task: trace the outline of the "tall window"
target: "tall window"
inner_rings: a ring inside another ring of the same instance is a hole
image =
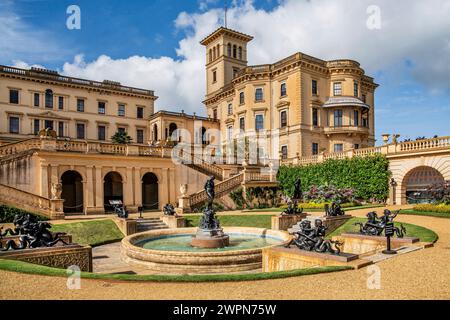
[[[312,155],[318,155],[319,153],[319,147],[318,143],[312,143]]]
[[[139,119],[143,119],[144,117],[144,108],[142,107],[137,107],[137,118]]]
[[[123,116],[124,118],[125,114],[125,105],[123,104],[119,104],[118,107],[118,116]]]
[[[334,92],[334,96],[341,96],[342,94],[342,83],[338,82],[339,83],[335,83],[333,84]]]
[[[366,103],[366,99],[367,99],[365,94],[363,94],[362,96],[362,100],[365,104]]]
[[[217,80],[217,73],[218,72],[214,71],[212,73],[212,81],[214,84]]]
[[[54,124],[53,120],[45,120],[44,123],[44,127],[45,125],[44,129],[48,129],[53,130],[54,128]]]
[[[45,107],[48,108],[53,108],[53,91],[49,89],[48,88],[45,92]]]
[[[239,126],[241,131],[245,131],[245,118],[243,117],[242,116],[239,120]]]
[[[280,127],[283,128],[287,126],[287,111],[281,111],[280,114]]]
[[[9,120],[9,132],[12,134],[19,134],[19,125],[20,127],[19,121],[20,123],[19,117],[10,117]]]
[[[356,110],[354,110],[353,120],[354,126],[359,126],[359,112]]]
[[[77,99],[77,111],[80,112],[84,112],[85,102],[83,99]]]
[[[60,122],[62,121],[58,122],[58,136],[60,137],[64,137],[64,122]]]
[[[228,141],[232,141],[233,137],[233,126],[229,126],[228,128],[227,126],[227,137]]]
[[[319,122],[318,117],[318,109],[314,108],[312,110],[312,118],[313,126],[318,126]]]
[[[238,56],[239,60],[242,60],[243,56],[243,53],[241,45],[238,49]]]
[[[354,82],[354,96],[357,97],[359,96],[359,86],[357,82]]]
[[[218,116],[217,111],[217,109],[214,109],[213,112],[213,119],[217,120],[215,119],[217,119],[217,114]]]
[[[334,151],[335,153],[339,152],[343,152],[343,144],[334,144]]]
[[[264,128],[264,116],[261,114],[259,114],[255,116],[255,130],[258,131],[265,129]]]
[[[142,144],[144,143],[144,130],[140,129],[137,129],[136,134],[136,139],[137,143]]]
[[[339,109],[334,111],[334,126],[337,127],[342,127],[343,123],[343,113],[341,109]]]
[[[237,46],[235,45],[233,45],[233,58],[237,58]]]
[[[227,54],[230,58],[232,55],[232,45],[229,43],[228,42],[227,49]]]
[[[281,151],[283,161],[284,159],[285,161],[288,157],[288,147],[286,146],[282,146]]]
[[[360,145],[358,144],[354,144],[354,149],[360,149]]]
[[[76,125],[77,139],[85,139],[85,124],[83,123],[77,123]]]
[[[105,114],[106,110],[106,103],[104,102],[100,102],[102,101],[98,102],[98,113],[101,114]]]
[[[212,62],[213,57],[212,56],[212,49],[209,49],[209,62]]]
[[[365,127],[369,127],[369,116],[367,113],[366,118],[365,116],[362,120],[362,125]]]
[[[257,88],[255,91],[255,101],[262,101],[264,97],[263,96],[263,89],[261,88]]]
[[[19,104],[19,91],[17,90],[11,89],[9,92],[9,100],[11,104]]]
[[[244,92],[240,92],[239,97],[239,102],[240,104],[244,104],[245,102],[245,96]]]
[[[60,96],[59,98],[58,96],[58,108],[59,110],[63,110],[64,108],[64,97]]]
[[[121,134],[126,133],[126,129],[122,127],[119,127],[118,130],[118,132],[123,133]],[[167,134],[166,135],[167,137]]]
[[[312,80],[312,95],[317,95],[318,93],[317,80]]]
[[[283,97],[287,95],[286,84],[287,83],[282,83],[280,87],[280,96]]]
[[[106,127],[103,125],[99,125],[98,128],[98,140],[103,141],[107,140],[106,139]]]
[[[34,93],[34,105],[35,107],[39,107],[40,105],[40,94],[38,93]]]
[[[34,124],[33,129],[33,133],[36,135],[38,135],[40,130],[40,120],[38,119],[34,119],[33,124]]]
[[[227,112],[228,110],[228,115],[232,115],[233,113],[233,108],[232,104],[228,104],[228,108]]]

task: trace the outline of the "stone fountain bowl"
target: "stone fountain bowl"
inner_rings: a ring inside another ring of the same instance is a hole
[[[165,237],[191,235],[195,235],[198,228],[186,228],[154,230],[128,236],[122,240],[121,249],[121,254],[122,260],[132,266],[145,269],[146,273],[163,274],[210,274],[233,273],[256,271],[260,271],[262,267],[262,250],[266,248],[287,244],[292,238],[287,232],[260,228],[234,227],[224,227],[224,233],[230,235],[231,241],[233,238],[233,234],[246,235],[258,237],[268,237],[277,239],[277,244],[247,249],[236,250],[218,251],[213,250],[205,252],[201,251],[169,251],[153,249],[148,249],[141,247],[135,244],[144,241]]]

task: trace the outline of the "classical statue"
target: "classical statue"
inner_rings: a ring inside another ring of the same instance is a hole
[[[174,216],[176,214],[174,206],[172,204],[168,203],[169,204],[164,205],[163,210],[164,215],[170,216]]]
[[[188,186],[187,184],[181,184],[180,186],[180,190],[179,188],[182,197],[186,197],[187,196]]]
[[[124,206],[121,200],[109,200],[110,205],[112,206],[114,211],[117,215],[120,218],[124,218],[124,219],[128,218],[129,213],[126,207],[127,206]]]
[[[0,227],[0,239],[9,233],[12,235],[20,235],[19,240],[19,245],[12,239],[5,244],[5,248],[1,248],[1,240],[0,243],[0,248],[2,251],[13,250],[19,250],[43,247],[51,247],[60,242],[64,245],[69,245],[60,237],[66,233],[52,233],[48,230],[51,228],[51,224],[45,221],[38,221],[35,217],[28,214],[23,215],[17,215],[14,220],[15,230],[7,229],[3,234]]]
[[[208,197],[207,201],[207,205],[205,209],[203,217],[201,218],[199,228],[203,230],[215,230],[220,229],[220,225],[219,220],[215,217],[215,213],[213,208],[213,204],[215,196],[215,191],[214,176],[211,176],[205,184],[204,189]]]
[[[394,213],[387,209],[384,209],[383,217],[379,218],[376,212],[370,212],[366,215],[367,219],[366,223],[362,224],[363,223],[356,223],[353,225],[358,225],[360,228],[359,233],[370,236],[381,236],[385,228],[387,223],[393,223],[393,221],[398,214],[398,211]],[[401,223],[400,228],[394,226],[394,231],[399,238],[403,238],[406,233],[406,228]]]
[[[295,181],[294,186],[294,192],[293,196],[294,202],[302,199],[303,197],[303,195],[301,185],[301,179],[299,178]]]
[[[331,208],[327,203],[325,206],[325,215],[331,217],[333,217],[345,215],[345,211],[343,210],[342,209],[340,205],[334,202],[331,204]]]
[[[60,183],[52,183],[51,186],[51,199],[53,200],[57,199],[61,199],[62,189],[62,184]]]
[[[294,233],[294,237],[291,241],[286,247],[289,248],[293,242],[300,250],[312,251],[320,253],[327,253],[339,255],[341,251],[340,250],[340,246],[342,246],[342,243],[338,241],[332,241],[325,238],[327,227],[324,226],[321,219],[316,219],[314,227],[311,227],[311,221],[307,220],[301,221],[300,226],[300,230]]]
[[[204,189],[206,192],[208,199],[207,203],[207,207],[210,209],[212,209],[213,202],[215,197],[215,186],[214,182],[215,178],[214,176],[210,176],[210,177],[206,182],[204,188]]]

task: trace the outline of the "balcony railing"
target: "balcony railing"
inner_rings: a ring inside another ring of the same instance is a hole
[[[369,132],[369,127],[361,126],[355,126],[348,125],[344,126],[329,126],[324,128],[324,132],[327,134],[350,133],[359,133],[368,134]]]

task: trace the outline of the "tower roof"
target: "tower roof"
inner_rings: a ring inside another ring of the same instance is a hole
[[[201,41],[200,44],[204,45],[205,46],[209,44],[220,36],[225,35],[247,42],[251,41],[253,38],[252,36],[230,29],[224,27],[220,27]]]

